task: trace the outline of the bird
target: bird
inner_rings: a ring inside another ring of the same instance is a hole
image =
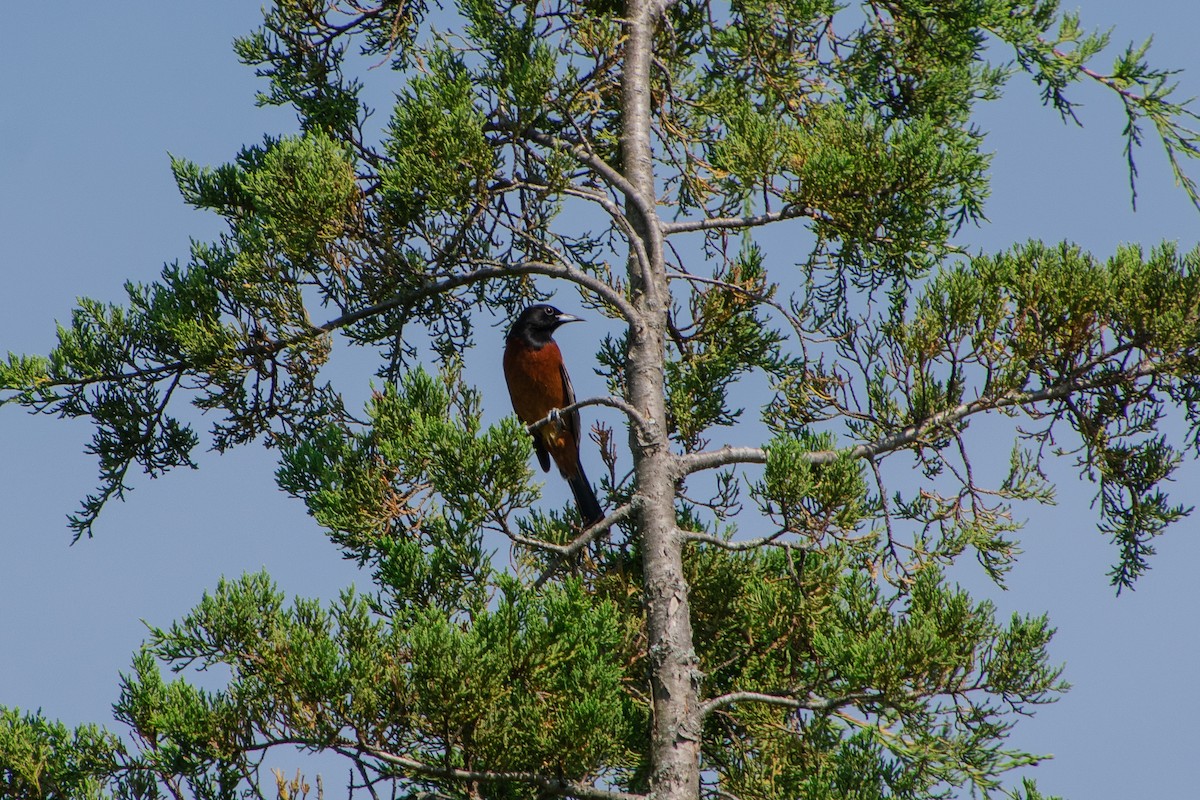
[[[531,433],[541,469],[548,473],[552,459],[572,490],[582,522],[587,527],[603,519],[604,513],[584,472],[580,457],[581,424],[578,409],[561,415],[557,411],[575,403],[575,393],[559,347],[552,335],[561,325],[584,320],[563,312],[551,305],[542,303],[526,307],[511,325],[507,334],[503,360],[503,369],[514,411],[519,419],[528,426],[548,417],[551,421]]]

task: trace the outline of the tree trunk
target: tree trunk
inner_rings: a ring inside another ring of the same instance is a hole
[[[648,433],[631,426],[631,447],[641,505],[639,524],[644,562],[646,618],[653,701],[650,789],[656,800],[695,800],[699,797],[700,673],[694,648],[688,592],[682,565],[682,539],[677,528],[674,507],[677,460],[670,450],[666,428],[664,344],[669,296],[664,265],[661,229],[655,212],[656,196],[652,156],[650,88],[654,28],[664,6],[650,0],[628,0],[622,111],[622,170],[637,194],[627,197],[627,214],[644,246],[642,259],[630,248],[629,277],[640,322],[630,329],[626,366],[627,398],[654,426]]]

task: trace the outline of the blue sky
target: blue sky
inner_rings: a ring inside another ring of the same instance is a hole
[[[190,238],[210,240],[220,232],[219,220],[184,207],[170,177],[168,151],[206,165],[228,161],[241,145],[297,127],[290,112],[253,106],[258,80],[232,56],[230,41],[256,24],[259,6],[245,2],[165,3],[140,1],[117,4],[57,3],[52,19],[36,3],[8,4],[0,28],[0,70],[7,76],[0,105],[0,351],[46,353],[53,343],[54,319],[66,320],[77,296],[119,301],[124,280],[153,281],[164,262],[186,258]],[[96,464],[81,451],[91,435],[86,425],[32,417],[8,407],[0,410],[0,704],[42,710],[67,722],[109,721],[119,673],[145,635],[143,622],[165,625],[193,606],[218,577],[266,567],[287,593],[328,597],[362,576],[341,558],[296,502],[287,500],[274,486],[272,454],[248,447],[222,457],[203,453],[200,470],[173,473],[155,482],[137,478],[128,502],[109,506],[93,539],[71,547],[64,517],[93,486]],[[1004,593],[992,592],[1002,611],[1048,612],[1059,631],[1052,650],[1074,688],[1062,701],[1017,726],[1016,744],[1057,756],[1031,772],[1045,791],[1076,798],[1192,797],[1200,692],[1194,666],[1200,658],[1200,584],[1194,574],[1200,551],[1200,513],[1171,529],[1136,591],[1116,599],[1104,576],[1115,552],[1096,531],[1090,489],[1061,469],[1058,507],[1028,510],[1022,557]],[[1200,241],[1200,216],[1177,188],[1153,143],[1140,154],[1139,211],[1130,211],[1118,104],[1099,89],[1080,90],[1082,130],[1039,106],[1036,89],[1018,77],[1002,102],[983,108],[979,120],[996,155],[988,225],[967,235],[968,244],[989,251],[1031,238],[1069,239],[1103,257],[1124,241],[1151,245],[1168,238],[1190,249]],[[1086,27],[1114,27],[1116,47],[1154,35],[1153,63],[1181,69],[1182,95],[1200,95],[1200,57],[1194,47],[1200,9],[1170,0],[1085,0],[1079,6]],[[489,417],[509,412],[497,369],[494,384],[483,386]],[[1189,465],[1173,488],[1176,499],[1193,503],[1199,470]],[[563,330],[562,345],[586,351],[592,340],[584,330]],[[580,396],[602,393],[598,378],[574,374]],[[498,356],[494,341],[471,355],[482,363]]]

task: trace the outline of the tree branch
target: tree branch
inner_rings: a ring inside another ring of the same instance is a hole
[[[554,409],[549,415],[527,426],[530,434],[551,423],[557,418],[588,406],[605,406],[617,409],[625,413],[638,427],[646,435],[650,435],[654,428],[653,422],[638,411],[634,406],[619,398],[611,396],[599,396],[575,402],[562,408]]]
[[[739,463],[755,463],[766,464],[767,452],[765,448],[759,447],[726,445],[718,450],[684,454],[677,457],[676,462],[682,476],[701,471]]]
[[[668,280],[682,280],[693,283],[716,286],[742,295],[754,301],[768,306],[776,310],[789,324],[797,336],[798,343],[801,347],[805,347],[805,340],[812,338],[812,334],[803,330],[800,320],[788,311],[782,304],[763,293],[753,291],[739,285],[718,279],[699,276],[687,272],[680,268],[676,268],[678,271],[667,274]]]
[[[548,148],[567,154],[594,172],[611,188],[622,193],[647,223],[646,241],[639,235],[636,225],[608,198],[599,193],[590,193],[577,187],[567,187],[563,192],[599,203],[625,233],[644,275],[648,274],[652,267],[650,253],[662,253],[663,236],[652,198],[646,199],[631,180],[594,153],[586,143],[575,143],[533,130],[528,130],[522,133],[529,140]]]
[[[828,464],[847,454],[853,458],[870,458],[902,448],[919,440],[931,431],[949,425],[974,414],[1009,407],[1061,399],[1077,392],[1130,382],[1156,374],[1163,367],[1148,357],[1129,368],[1090,379],[1075,375],[1059,383],[1034,391],[1010,391],[993,398],[981,398],[932,415],[924,420],[874,442],[861,444],[847,451],[830,450],[809,452],[804,459],[810,465]],[[765,463],[767,458],[766,448],[726,446],[718,450],[680,455],[676,460],[680,476],[737,463]]]
[[[636,312],[623,296],[606,283],[574,267],[535,261],[526,261],[513,265],[491,265],[466,273],[430,283],[413,291],[401,293],[379,303],[348,313],[317,327],[316,330],[327,333],[373,315],[397,308],[432,295],[493,278],[525,274],[538,274],[570,280],[599,295],[618,309],[629,322],[636,322]],[[284,346],[301,341],[306,336],[302,334],[276,343]]]
[[[429,296],[482,281],[525,274],[539,274],[569,280],[600,296],[618,310],[627,321],[634,323],[637,318],[636,312],[627,300],[607,283],[574,267],[534,261],[527,261],[514,265],[492,265],[430,283],[410,291],[397,294],[381,302],[352,311],[302,332],[272,342],[252,344],[237,351],[238,355],[272,356],[287,348],[318,335],[327,334],[372,316],[410,304]],[[60,379],[39,384],[39,390],[65,386],[84,387],[98,383],[122,382],[144,378],[157,379],[198,366],[181,359],[170,363],[123,372],[105,373],[72,379]]]
[[[587,800],[646,800],[647,795],[601,789],[588,784],[552,777],[538,772],[503,772],[480,770],[468,770],[449,767],[439,767],[364,744],[343,741],[340,745],[335,745],[333,750],[356,760],[363,754],[379,760],[411,771],[423,776],[464,781],[476,781],[494,783],[513,782],[533,785],[550,794],[583,798]]]
[[[572,196],[600,205],[620,229],[624,232],[626,240],[634,252],[639,264],[644,265],[650,263],[649,255],[646,248],[646,244],[638,234],[633,224],[617,203],[601,192],[587,190],[572,186],[562,188],[563,193]]]
[[[731,230],[762,226],[783,220],[804,217],[817,217],[821,213],[811,207],[790,205],[779,211],[750,216],[736,217],[719,217],[694,220],[684,220],[662,223],[661,228],[664,236],[669,236],[673,234],[717,229]]]
[[[565,550],[565,546],[531,538],[514,532],[510,530],[505,526],[503,532],[506,537],[515,544],[525,547],[531,550],[538,550],[550,552],[561,555]]]
[[[830,711],[849,704],[865,700],[882,700],[882,694],[864,692],[852,693],[833,698],[826,698],[810,693],[808,700],[761,692],[741,691],[728,693],[711,699],[702,705],[701,714],[706,716],[721,708],[744,702],[752,702],[787,707],[801,710],[820,711]]]
[[[628,197],[645,219],[651,219],[655,217],[654,209],[650,207],[635,186],[617,169],[592,152],[587,146],[581,143],[577,144],[533,130],[528,130],[522,133],[528,139],[541,145],[569,155],[593,171],[607,184]]]
[[[736,552],[749,550],[768,545],[788,549],[805,550],[803,546],[790,542],[778,540],[790,531],[782,529],[773,534],[742,541],[731,541],[709,534],[692,531],[682,531],[683,536],[689,541],[712,545],[727,550]]]

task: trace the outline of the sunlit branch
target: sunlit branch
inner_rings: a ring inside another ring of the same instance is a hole
[[[702,705],[701,714],[706,716],[717,710],[734,704],[750,702],[813,711],[831,711],[858,702],[883,699],[879,693],[853,693],[831,698],[826,698],[813,694],[805,699],[783,695],[749,691],[741,691],[724,694],[709,700]]]
[[[757,227],[784,220],[802,217],[817,217],[821,215],[816,209],[805,206],[788,206],[777,212],[771,212],[758,215],[738,217],[722,217],[693,220],[683,220],[662,223],[661,228],[665,236],[681,233],[720,229],[730,230]]]
[[[549,415],[527,426],[528,430],[532,433],[566,415],[579,409],[589,406],[605,406],[617,409],[625,413],[638,427],[646,435],[650,435],[654,429],[653,421],[641,414],[637,409],[627,402],[619,398],[611,396],[599,396],[578,401],[553,411]]]
[[[719,468],[726,465],[753,463],[765,464],[767,459],[767,450],[761,447],[741,446],[736,447],[727,445],[717,450],[686,454],[678,457],[678,463],[680,475],[686,475],[705,470]]]
[[[682,531],[682,535],[689,541],[711,545],[725,550],[737,552],[755,549],[766,546],[773,546],[788,549],[804,550],[803,546],[795,543],[777,541],[790,531],[782,529],[770,535],[748,540],[734,541],[728,540],[706,533],[691,531]]]

